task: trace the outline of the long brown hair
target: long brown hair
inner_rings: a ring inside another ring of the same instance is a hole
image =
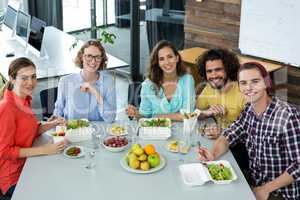
[[[178,61],[176,67],[176,72],[179,77],[185,74],[186,73],[185,69],[182,64],[182,60],[180,55],[174,46],[171,42],[164,40],[162,40],[158,42],[153,49],[150,56],[150,63],[148,69],[148,77],[155,85],[155,92],[157,95],[159,90],[162,86],[163,82],[163,72],[161,68],[159,66],[159,61],[158,54],[161,49],[167,47],[169,47],[178,58]]]
[[[8,73],[9,77],[13,79],[14,80],[16,79],[18,71],[24,68],[31,66],[35,69],[36,69],[36,67],[34,63],[29,59],[25,57],[21,57],[14,60],[10,63]],[[6,84],[3,90],[4,92],[5,90],[6,89],[11,90],[13,89],[13,85],[10,80],[9,80]],[[0,98],[1,100],[3,97],[3,93],[2,96]]]
[[[105,69],[107,64],[107,56],[104,48],[99,40],[89,40],[82,46],[78,52],[74,62],[78,67],[82,69],[83,67],[83,59],[84,49],[85,49],[91,46],[95,46],[96,47],[100,50],[102,59],[98,69],[99,71]]]

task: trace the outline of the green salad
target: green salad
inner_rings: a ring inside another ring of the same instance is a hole
[[[67,129],[75,129],[79,128],[88,127],[89,125],[89,121],[84,119],[78,119],[74,120],[69,120],[67,123]]]
[[[151,119],[143,121],[142,120],[141,126],[144,127],[169,127],[170,125],[170,121],[168,119],[164,118],[154,118],[156,119]]]
[[[219,164],[209,164],[208,167],[209,172],[212,178],[217,181],[230,180],[232,179],[232,175],[231,170],[227,167],[226,167],[221,163]]]

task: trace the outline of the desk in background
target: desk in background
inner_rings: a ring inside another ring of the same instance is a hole
[[[195,65],[197,61],[197,58],[201,55],[206,51],[209,49],[198,47],[192,47],[194,48],[185,49],[181,51],[180,52],[183,62],[184,62],[191,65]],[[282,68],[283,66],[284,65],[272,63],[267,61],[265,61],[247,56],[239,55],[238,56],[241,64],[252,61],[258,62],[265,66],[267,70],[267,71],[271,73]]]
[[[37,69],[37,75],[38,79],[57,77],[73,73],[79,72],[81,70],[77,67],[76,67],[73,61],[78,51],[83,43],[82,41],[79,41],[77,46],[74,48],[70,48],[77,38],[59,30],[54,27],[46,27],[41,51],[46,51],[42,53],[47,57],[40,57],[35,54],[30,50],[31,46],[27,52],[24,45],[15,40],[8,39],[2,31],[0,31],[0,73],[4,75],[8,80],[8,68],[11,61],[19,57],[27,57],[33,61],[36,65]],[[117,68],[129,67],[129,64],[120,59],[113,56],[107,53],[108,59],[107,70],[113,70]],[[15,55],[14,57],[6,57],[6,53],[13,50]]]
[[[183,63],[186,65],[193,76],[195,80],[196,86],[198,86],[196,89],[196,94],[200,94],[202,88],[200,85],[201,79],[198,67],[196,65],[198,57],[208,50],[209,49],[198,47],[195,47],[186,49],[180,51],[180,55],[181,55]],[[241,64],[252,61],[258,62],[265,66],[267,70],[270,74],[272,79],[273,77],[273,72],[274,72],[284,67],[283,65],[261,60],[247,56],[239,55],[237,55]]]

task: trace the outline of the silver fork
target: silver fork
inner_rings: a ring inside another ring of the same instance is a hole
[[[203,166],[208,167],[207,163],[205,161],[201,161],[200,159],[200,162]],[[200,141],[197,141],[198,148],[200,148],[202,146]]]

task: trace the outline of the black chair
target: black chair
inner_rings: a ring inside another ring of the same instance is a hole
[[[128,104],[135,106],[135,107],[139,107],[141,101],[140,92],[141,92],[142,82],[132,82],[134,83],[130,83],[128,89]]]
[[[55,104],[57,97],[57,92],[58,88],[56,87],[52,88],[49,88],[41,91],[40,93],[40,97],[42,109],[42,112],[43,120],[47,120],[46,119],[51,117],[53,113],[55,105]]]

